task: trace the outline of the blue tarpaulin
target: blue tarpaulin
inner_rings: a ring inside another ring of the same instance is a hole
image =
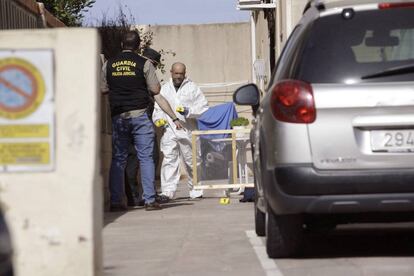
[[[224,179],[228,177],[228,163],[231,159],[232,150],[231,143],[221,140],[224,138],[228,138],[230,134],[209,134],[200,136],[201,162],[204,169],[201,172],[201,180]],[[238,118],[238,115],[235,106],[232,102],[229,102],[211,107],[198,118],[198,126],[199,130],[224,130],[231,129],[230,124],[232,119]]]
[[[234,103],[230,102],[211,107],[198,118],[198,126],[199,130],[222,130],[231,129],[230,124],[232,119],[238,118],[238,116]],[[226,135],[218,135],[221,137],[228,136]]]

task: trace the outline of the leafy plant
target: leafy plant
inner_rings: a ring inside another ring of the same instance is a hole
[[[142,53],[144,49],[151,46],[154,34],[152,31],[147,31],[143,28],[139,28],[133,24],[134,20],[133,16],[130,14],[128,17],[120,5],[118,15],[115,19],[108,19],[105,13],[102,18],[98,27],[101,39],[102,51],[106,59],[112,58],[122,51],[121,46],[122,37],[124,33],[131,30],[136,31],[140,34],[141,42],[140,47],[137,52],[138,54]],[[164,56],[168,54],[175,56],[175,52],[168,50],[164,50],[162,49],[158,51],[162,57],[157,67],[161,70],[162,73],[165,73],[165,69]]]
[[[230,125],[232,128],[236,126],[245,126],[249,125],[249,120],[247,118],[243,117],[241,117],[231,120]]]
[[[112,58],[122,51],[121,44],[122,38],[124,33],[128,31],[133,30],[140,31],[135,28],[128,22],[132,19],[128,19],[126,15],[120,6],[118,16],[114,19],[108,19],[106,15],[104,14],[98,27],[101,39],[102,51],[106,59]],[[141,40],[143,36],[140,34]]]
[[[165,62],[164,56],[170,54],[168,55],[176,56],[176,54],[175,52],[171,50],[166,50],[162,49],[158,52],[160,53],[162,57],[160,62],[157,67],[157,69],[158,67],[163,74],[166,72],[165,66],[165,64],[164,60]]]
[[[60,20],[67,26],[80,26],[84,17],[84,13],[87,9],[92,7],[96,0],[40,0],[36,1],[44,3],[46,9]]]

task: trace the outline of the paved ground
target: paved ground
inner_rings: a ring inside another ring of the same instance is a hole
[[[301,257],[272,260],[268,259],[265,250],[265,239],[257,237],[253,231],[248,232],[248,236],[267,275],[282,276],[388,276],[414,276],[414,223],[398,223],[396,224],[358,224],[338,227],[335,231],[323,234],[308,234],[303,253]]]
[[[337,230],[326,233],[308,233],[303,254],[300,258],[274,260],[267,258],[264,239],[256,236],[254,232],[253,203],[239,203],[240,196],[233,196],[229,205],[219,205],[219,197],[224,193],[217,191],[210,191],[204,199],[191,201],[183,197],[165,206],[164,210],[148,212],[141,208],[133,209],[123,213],[106,213],[104,232],[104,276],[171,275],[238,275],[311,276],[410,276],[414,275],[414,223],[339,226]],[[178,196],[183,196],[188,194],[184,186]]]
[[[148,212],[141,208],[133,209],[123,213],[105,213],[104,242],[104,276],[169,275],[266,275],[246,235],[246,229],[253,229],[253,214],[252,203],[239,203],[239,196],[233,196],[229,205],[220,205],[219,198],[223,193],[218,191],[209,191],[206,198],[199,200],[192,200],[182,197],[164,206],[164,210]],[[179,194],[183,196],[187,194],[185,187]]]

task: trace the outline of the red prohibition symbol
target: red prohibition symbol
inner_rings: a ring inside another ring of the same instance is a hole
[[[26,117],[35,111],[43,101],[45,91],[45,87],[43,79],[37,68],[27,61],[19,58],[7,58],[5,59],[0,59],[0,117],[4,117],[8,119],[17,119]]]

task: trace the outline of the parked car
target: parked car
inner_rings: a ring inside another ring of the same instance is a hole
[[[4,218],[3,212],[0,209],[0,276],[12,276],[14,275],[12,262],[12,250],[11,239],[9,231]]]
[[[234,102],[240,105],[252,105],[255,118],[251,134],[256,188],[255,213],[256,234],[266,237],[267,254],[272,258],[293,256],[300,251],[305,231],[324,226],[334,227],[338,224],[364,221],[375,222],[413,220],[414,205],[414,1],[375,1],[371,0],[337,1],[310,1],[301,20],[290,36],[277,63],[267,91],[261,101],[258,88],[253,84],[244,85],[233,94]]]

